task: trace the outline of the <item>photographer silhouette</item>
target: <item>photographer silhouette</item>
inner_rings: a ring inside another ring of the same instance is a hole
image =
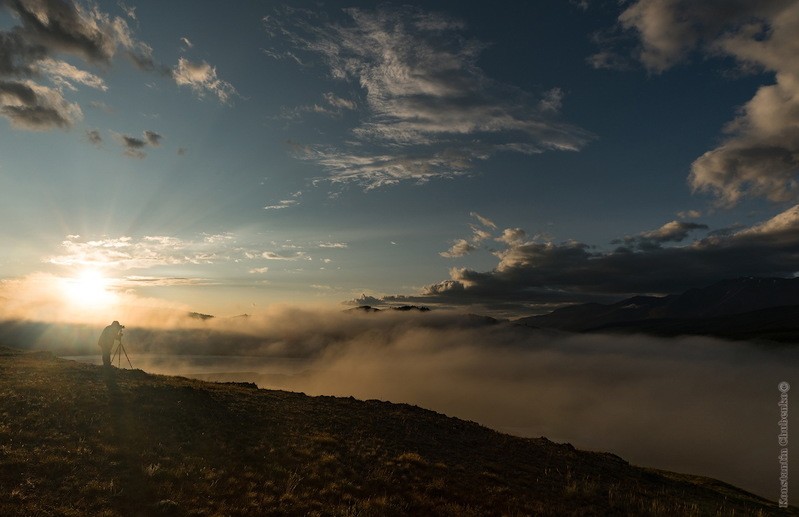
[[[97,344],[101,348],[102,354],[103,364],[106,368],[111,366],[111,351],[116,341],[121,341],[121,332],[125,327],[121,325],[118,321],[113,321],[111,325],[107,326],[102,332]]]

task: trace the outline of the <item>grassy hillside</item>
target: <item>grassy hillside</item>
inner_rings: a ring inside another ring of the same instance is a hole
[[[23,353],[0,348],[0,502],[0,515],[528,515],[777,515],[775,504],[718,481],[636,467],[613,455],[581,451],[543,439],[523,439],[501,434],[477,425],[412,406],[264,390],[243,384],[216,384],[182,378],[150,375],[137,370],[114,370],[58,359],[46,353]],[[799,515],[795,508],[784,514]]]

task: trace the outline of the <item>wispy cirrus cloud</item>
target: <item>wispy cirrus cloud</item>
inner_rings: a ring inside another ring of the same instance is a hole
[[[795,201],[799,196],[799,56],[796,35],[799,31],[799,4],[790,0],[767,0],[755,2],[732,2],[721,0],[694,2],[687,0],[639,0],[626,7],[619,17],[619,27],[633,33],[640,43],[635,50],[635,56],[650,72],[661,73],[682,62],[697,52],[707,57],[728,56],[734,59],[741,71],[762,71],[774,74],[774,83],[761,86],[753,98],[738,110],[738,115],[723,129],[727,136],[720,144],[696,159],[692,165],[689,181],[694,191],[711,192],[722,205],[734,205],[745,197],[761,197],[776,201]],[[615,51],[605,48],[601,52],[607,54]]]
[[[98,239],[82,239],[76,235],[69,235],[60,245],[61,252],[45,258],[45,262],[59,266],[74,267],[96,267],[124,271],[138,269],[148,269],[153,267],[192,264],[209,264],[234,260],[243,255],[239,248],[231,247],[229,242],[233,239],[229,234],[205,235],[202,239],[188,240],[170,236],[156,235],[135,238],[127,236],[117,237],[105,237]]]
[[[592,137],[588,132],[559,120],[557,114],[563,99],[563,91],[554,87],[539,97],[488,77],[476,62],[485,44],[465,36],[466,27],[463,22],[443,14],[427,12],[418,8],[382,6],[374,10],[344,9],[344,20],[335,23],[318,13],[286,7],[264,18],[265,31],[272,36],[275,46],[264,51],[272,57],[307,63],[320,60],[332,79],[360,86],[365,96],[364,117],[351,131],[356,143],[307,145],[298,147],[298,157],[320,163],[330,181],[358,183],[368,189],[410,180],[418,182],[461,175],[473,167],[476,160],[483,160],[500,151],[542,152],[552,150],[580,150]]]
[[[481,243],[491,237],[490,230],[496,229],[496,225],[488,219],[475,212],[471,212],[470,215],[479,221],[479,225],[470,224],[472,235],[466,239],[463,238],[455,240],[450,248],[446,251],[438,253],[441,256],[447,258],[457,258],[468,254],[478,249]]]
[[[268,205],[264,206],[263,209],[268,210],[280,210],[299,205],[300,201],[299,199],[302,195],[303,191],[298,191],[291,194],[289,198],[278,201],[276,204]]]

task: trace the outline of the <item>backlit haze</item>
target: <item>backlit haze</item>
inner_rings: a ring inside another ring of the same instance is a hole
[[[727,0],[552,0],[533,2],[281,2],[0,0],[0,319],[87,325],[80,354],[96,354],[96,331],[116,319],[126,325],[135,366],[164,373],[197,373],[199,367],[144,354],[303,357],[311,373],[275,387],[414,403],[527,436],[544,436],[623,455],[632,462],[720,477],[773,498],[776,491],[776,385],[796,370],[796,353],[700,338],[670,339],[536,334],[508,327],[495,331],[464,326],[454,312],[510,318],[544,313],[569,303],[614,301],[638,294],[669,294],[741,276],[795,277],[799,267],[799,1],[734,2]],[[431,314],[352,314],[341,310],[357,306],[430,306]],[[61,334],[40,334],[34,345],[59,349]],[[186,317],[191,312],[216,316],[209,321]],[[250,360],[247,369],[265,374]]]

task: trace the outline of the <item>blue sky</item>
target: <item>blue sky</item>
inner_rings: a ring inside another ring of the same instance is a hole
[[[414,303],[509,315],[531,314],[563,303],[613,299],[635,293],[668,293],[740,275],[792,276],[798,268],[799,212],[795,207],[799,149],[799,64],[793,35],[799,27],[799,6],[787,1],[740,2],[659,0],[507,3],[459,2],[376,4],[369,2],[98,2],[2,0],[0,6],[0,217],[2,296],[10,300],[36,280],[67,281],[100,291],[222,315],[252,312],[272,303]]]

